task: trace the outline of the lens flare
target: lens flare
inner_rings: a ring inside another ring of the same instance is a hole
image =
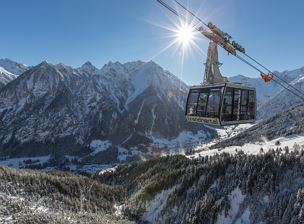
[[[181,44],[183,48],[185,48],[189,46],[189,45],[193,43],[195,36],[195,32],[194,28],[191,25],[184,23],[175,30],[176,34],[177,41]]]

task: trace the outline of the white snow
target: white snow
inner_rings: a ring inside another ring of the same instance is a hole
[[[99,172],[103,170],[106,170],[114,167],[113,166],[112,164],[91,164],[89,165],[85,165],[77,169],[78,171],[87,173],[94,174],[97,172]]]
[[[199,156],[210,156],[226,152],[227,153],[235,154],[240,151],[242,151],[247,154],[253,154],[255,155],[261,153],[261,149],[262,147],[264,153],[270,150],[271,149],[275,149],[279,147],[283,149],[287,145],[291,151],[295,145],[299,145],[300,147],[304,147],[304,135],[292,135],[294,136],[285,137],[281,137],[268,141],[265,137],[264,142],[248,143],[243,146],[231,146],[223,148],[215,149],[209,149],[205,144],[205,150],[197,153],[188,158],[195,158]],[[196,150],[199,150],[204,148],[204,144],[203,146],[199,146]],[[278,141],[279,143],[280,141],[280,145],[276,145]]]
[[[118,146],[118,153],[117,160],[121,161],[119,162],[126,161],[126,160],[128,156],[128,152],[130,152],[126,149],[120,146]]]
[[[112,166],[114,167],[106,168],[105,168],[99,172],[99,175],[101,175],[105,173],[110,173],[114,172],[117,168],[117,166]]]
[[[242,215],[235,221],[235,224],[248,224],[252,223],[250,221],[250,212],[249,208],[246,208]]]
[[[155,111],[156,105],[154,105],[152,109],[152,122],[149,135],[153,138],[151,139],[154,139],[153,132],[153,128],[154,128],[156,116]]]
[[[35,164],[36,165],[46,163],[50,158],[50,156],[43,156],[41,157],[29,157],[15,158],[3,160],[0,160],[0,166],[6,166],[11,167],[18,168],[22,167],[26,165],[25,162],[26,161],[32,160],[34,162],[29,164],[31,164],[31,165]]]
[[[216,224],[225,224],[234,223],[234,221],[239,211],[240,206],[243,202],[246,196],[242,194],[241,190],[238,187],[234,189],[228,196],[230,202],[230,206],[231,206],[228,212],[228,214],[226,217],[223,210],[218,216]],[[245,215],[248,215],[248,211],[244,216],[244,221],[247,216]],[[237,222],[240,223],[242,222]],[[250,212],[249,213],[250,215]]]
[[[90,148],[94,151],[90,154],[92,155],[95,155],[99,153],[100,152],[105,151],[111,147],[112,145],[112,143],[110,141],[106,140],[92,140],[90,144]]]
[[[164,190],[156,195],[152,201],[150,202],[146,208],[146,212],[143,214],[142,219],[144,221],[146,221],[150,223],[157,223],[157,220],[158,216],[165,206],[168,198],[170,194],[174,191],[176,187],[173,187],[167,190]]]
[[[121,217],[123,213],[122,211],[123,207],[123,205],[120,205],[114,204],[114,208],[115,210],[114,215],[117,217]]]
[[[131,75],[131,81],[134,87],[134,91],[129,96],[126,102],[126,107],[130,103],[139,95],[152,84],[153,76],[151,76],[154,70],[153,71],[149,71],[152,69],[150,69],[151,67],[146,64],[148,63],[146,63],[141,66],[140,66],[136,72]]]
[[[163,139],[158,138],[154,138],[152,146],[154,145],[159,147],[162,148],[168,148],[169,152],[170,153],[174,154],[175,153],[184,153],[185,149],[188,147],[192,147],[193,144],[197,144],[200,145],[204,143],[206,143],[206,141],[210,139],[209,133],[207,133],[203,131],[199,131],[195,134],[189,131],[182,131],[176,138],[172,139],[171,140],[162,138]]]
[[[136,120],[135,119],[134,124],[136,124],[137,126],[139,118],[141,114],[145,101],[144,99],[143,101],[138,112]]]
[[[152,86],[158,91],[157,94],[158,98],[166,97],[169,99],[174,99],[178,103],[184,104],[183,103],[179,96],[174,96],[172,90],[178,89],[182,92],[187,93],[188,87],[176,77],[164,70],[159,66],[152,61],[148,61],[150,62],[140,64],[133,69],[131,71],[128,75],[133,86],[133,90],[129,95],[126,101],[126,109],[128,106],[134,99],[145,91],[148,87]],[[184,107],[182,104],[182,108]]]
[[[18,76],[19,75],[28,69],[28,66],[24,64],[18,63],[7,58],[3,59],[0,59],[0,66],[4,68],[6,70],[13,74]]]
[[[8,71],[1,67],[0,68],[0,84],[4,84],[5,85],[7,84],[16,78],[16,76]]]
[[[267,195],[265,195],[262,200],[262,202],[267,204],[268,203],[270,202],[269,196]]]

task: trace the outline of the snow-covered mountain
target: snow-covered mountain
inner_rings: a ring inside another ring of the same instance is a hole
[[[292,107],[293,106],[304,103],[302,99],[294,95],[294,94],[287,90],[284,89],[280,91],[266,102],[262,104],[259,108],[259,116],[261,117],[268,118],[277,113],[279,113]],[[297,89],[304,93],[304,67],[302,67],[302,68],[288,72],[288,71],[282,73],[282,77],[283,79],[288,81],[288,78],[293,78],[289,83]],[[292,88],[289,88],[294,92],[298,92]],[[303,98],[304,95],[300,94]]]
[[[13,74],[4,69],[5,68],[0,67],[0,89],[10,82],[16,78],[16,75]]]
[[[23,64],[19,63],[6,58],[4,59],[0,59],[0,89],[13,80],[19,75],[26,71],[28,68],[29,67]]]
[[[168,145],[180,148],[192,141],[196,142],[210,138],[216,133],[200,125],[189,124],[184,118],[184,108],[188,87],[180,80],[151,61],[146,63],[140,61],[123,64],[118,62],[105,65],[102,69],[98,69],[88,62],[79,68],[74,68],[61,64],[54,65],[45,61],[38,65],[32,67],[0,90],[0,156],[22,157],[55,155],[65,155],[81,157],[86,162],[93,161],[97,163],[115,162],[145,155],[159,154],[167,150]]]
[[[19,75],[26,71],[26,70],[30,68],[27,65],[20,63],[14,61],[7,58],[3,59],[0,59],[0,67],[4,68],[4,69],[13,74],[18,76]]]

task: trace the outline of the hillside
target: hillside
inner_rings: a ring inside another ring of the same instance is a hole
[[[296,151],[286,154],[272,151],[268,153],[252,156],[239,153],[235,156],[224,154],[220,156],[207,157],[193,160],[186,159],[181,156],[167,157],[142,163],[135,163],[128,166],[119,168],[115,172],[102,174],[100,178],[102,182],[125,187],[130,197],[121,207],[125,214],[138,220],[147,221],[147,223],[266,223],[301,223],[304,219],[303,213],[304,209],[304,194],[303,152]]]
[[[0,67],[4,68],[4,69],[13,74],[17,76],[21,75],[24,72],[30,68],[26,65],[22,63],[17,62],[7,58],[3,58],[5,59],[0,59]]]
[[[48,173],[30,170],[16,170],[8,168],[0,167],[0,223],[16,223],[20,224],[37,223],[63,223],[61,224],[71,223],[132,223],[126,220],[122,220],[114,216],[115,210],[115,204],[125,198],[125,195],[122,188],[106,186],[86,177],[69,173],[57,172]]]
[[[128,223],[127,219],[139,223],[223,223],[227,224],[238,223],[289,223],[294,224],[304,222],[304,179],[303,166],[304,152],[296,149],[283,150],[279,148],[259,155],[247,155],[240,152],[234,155],[225,154],[199,158],[190,160],[183,156],[170,156],[154,159],[144,162],[137,162],[101,173],[92,179],[74,174],[59,172],[47,173],[43,171],[17,170],[6,168],[0,168],[0,198],[1,204],[6,206],[0,206],[0,222],[11,223],[73,223],[77,222],[84,223]]]
[[[304,131],[303,125],[304,119],[304,105],[299,105],[290,108],[269,118],[254,125],[250,128],[244,131],[233,137],[226,140],[222,141],[217,144],[213,145],[212,148],[219,148],[231,146],[236,146],[243,145],[247,143],[264,142],[266,138],[266,140],[272,140],[281,137],[286,137],[298,134],[301,135]]]
[[[16,78],[17,77],[13,74],[4,69],[5,68],[0,67],[0,89]]]

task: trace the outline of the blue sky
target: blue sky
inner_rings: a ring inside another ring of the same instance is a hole
[[[195,50],[190,51],[185,55],[183,70],[181,64],[182,58],[181,50],[174,47],[158,55],[160,51],[172,41],[172,33],[156,25],[173,26],[173,21],[178,21],[174,16],[170,16],[155,0],[14,0],[0,0],[1,7],[0,20],[1,33],[0,38],[0,58],[10,58],[31,65],[36,64],[46,59],[53,63],[61,62],[77,67],[89,60],[98,67],[101,67],[110,60],[124,62],[136,60],[146,61],[152,59],[163,67],[181,78],[188,84],[197,84],[202,81],[205,57],[205,53]],[[184,4],[188,4],[193,11],[198,12],[199,16],[219,26],[245,47],[248,53],[261,61],[273,70],[290,70],[304,66],[304,46],[303,41],[304,31],[303,27],[304,17],[304,1],[298,0],[285,1],[281,0],[208,0],[181,0]],[[229,76],[241,74],[253,77],[259,77],[256,72],[233,57],[220,50],[220,61],[224,63],[222,67],[222,74]],[[207,51],[208,41],[203,38],[196,41],[203,52]]]

